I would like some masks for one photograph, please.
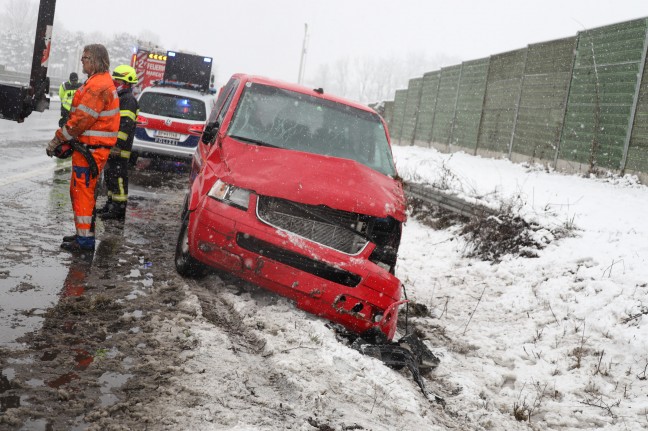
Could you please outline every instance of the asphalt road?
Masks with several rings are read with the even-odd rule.
[[[47,157],[44,150],[46,143],[55,132],[59,109],[52,109],[41,113],[34,113],[22,124],[1,120],[0,127],[0,189],[0,235],[2,239],[0,249],[0,347],[17,347],[16,339],[27,332],[37,329],[42,322],[42,314],[57,301],[72,260],[70,255],[59,248],[62,236],[74,233],[74,228],[69,195],[70,160],[63,161]],[[182,173],[164,174],[160,172],[143,170],[131,172],[131,209],[133,224],[147,219],[147,207],[153,214],[155,205],[170,192],[184,194]],[[155,190],[166,182],[176,184],[160,196]],[[99,220],[97,227],[98,239],[106,230],[107,226]]]
[[[159,301],[174,302],[160,295],[150,295],[154,279],[182,282],[173,269],[173,254],[181,206],[188,182],[188,171],[177,169],[167,172],[140,166],[130,172],[129,207],[126,222],[97,220],[97,249],[92,257],[78,257],[60,249],[61,237],[75,232],[69,195],[70,161],[51,159],[45,155],[46,142],[53,136],[58,118],[58,108],[42,113],[34,113],[22,124],[0,120],[0,203],[0,333],[0,429],[7,425],[14,429],[85,429],[83,418],[91,408],[111,405],[118,400],[110,387],[118,387],[130,378],[127,361],[119,360],[110,361],[110,351],[103,348],[106,344],[119,346],[120,358],[131,355],[128,325],[122,328],[124,316],[148,313],[147,307],[169,307]],[[53,409],[65,391],[75,391],[80,402],[72,401],[68,410]],[[89,364],[103,359],[101,367],[94,367],[92,372],[86,371]],[[97,206],[103,203],[106,194],[101,194]]]

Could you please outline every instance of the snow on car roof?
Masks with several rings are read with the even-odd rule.
[[[372,108],[355,101],[343,98],[326,92],[326,88],[321,92],[315,90],[319,90],[319,89],[285,81],[270,78],[262,76],[239,73],[232,76],[245,81],[252,82],[277,87],[301,93],[308,94],[328,100],[351,106],[358,109],[370,112],[375,112]]]
[[[195,98],[205,100],[215,100],[216,96],[215,94],[201,92],[201,91],[182,88],[169,87],[161,86],[152,86],[146,88],[140,93],[139,98],[143,94],[152,92],[185,96],[191,98]]]

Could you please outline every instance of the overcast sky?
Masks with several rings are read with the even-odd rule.
[[[161,43],[166,49],[186,50],[214,57],[219,81],[226,80],[233,72],[247,72],[293,81],[297,81],[304,33],[304,24],[308,23],[309,33],[305,75],[314,74],[319,64],[332,63],[343,57],[405,58],[408,53],[452,59],[450,65],[520,48],[529,44],[576,35],[577,31],[648,16],[648,0],[638,0],[362,0],[137,0],[126,3],[68,0],[57,0],[56,13],[68,30],[113,32],[124,31],[138,35],[144,30],[159,34]]]

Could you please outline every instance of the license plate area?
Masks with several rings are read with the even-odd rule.
[[[157,138],[164,139],[169,139],[177,141],[180,140],[181,136],[180,133],[172,132],[168,131],[158,130],[156,133],[155,137]]]
[[[155,140],[155,142],[160,144],[177,146],[179,142],[178,140],[174,139],[170,139],[166,138],[156,137]]]

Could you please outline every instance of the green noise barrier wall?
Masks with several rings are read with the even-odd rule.
[[[576,47],[576,36],[564,39],[529,45],[517,118],[515,124],[512,152],[530,157],[535,160],[539,159],[553,162],[556,156],[560,140],[572,71],[574,54]]]
[[[394,144],[432,146],[444,151],[467,149],[476,154],[498,155],[515,160],[543,161],[561,169],[593,172],[603,169],[637,173],[648,182],[648,69],[646,65],[648,54],[648,17],[583,31],[574,36],[530,45],[524,48],[427,72],[420,78],[410,79],[408,89],[396,90],[388,122]]]
[[[416,78],[410,80],[408,85],[407,96],[404,114],[405,116],[403,122],[400,141],[404,144],[408,143],[413,145],[414,141],[414,135],[419,108],[423,78]]]
[[[405,110],[405,106],[407,101],[407,89],[402,89],[400,90],[396,90],[395,94],[393,114],[391,123],[389,124],[389,128],[391,133],[391,137],[396,141],[401,141],[401,133]]]
[[[588,166],[621,169],[625,145],[630,137],[630,131],[638,95],[637,89],[641,80],[640,71],[645,60],[646,40],[646,18],[580,32],[578,36],[578,41],[570,90],[558,159],[575,162]]]
[[[456,106],[458,87],[461,71],[461,65],[457,65],[441,69],[440,81],[437,96],[437,101],[434,116],[432,138],[432,142],[439,144],[449,144],[452,130],[452,125]]]
[[[648,173],[648,67],[646,67],[646,59],[644,59],[642,77],[639,88],[636,111],[633,124],[633,128],[630,141],[629,142],[625,167],[628,171]],[[647,48],[644,52],[644,57],[646,57]]]
[[[429,146],[432,139],[432,134],[435,110],[440,79],[441,71],[429,72],[423,75],[423,79],[420,103],[415,136],[415,141],[416,145],[425,146]]]
[[[489,64],[489,58],[475,60],[462,63],[461,74],[455,111],[450,144],[463,147],[474,151],[477,145],[480,122],[484,101]]]
[[[484,106],[481,121],[477,149],[508,154],[512,139],[515,119],[520,96],[522,80],[527,52],[526,48],[497,55],[491,57],[487,81]]]
[[[393,101],[386,101],[385,103],[384,101],[383,116],[384,120],[389,124],[391,123],[393,115],[394,104]]]

